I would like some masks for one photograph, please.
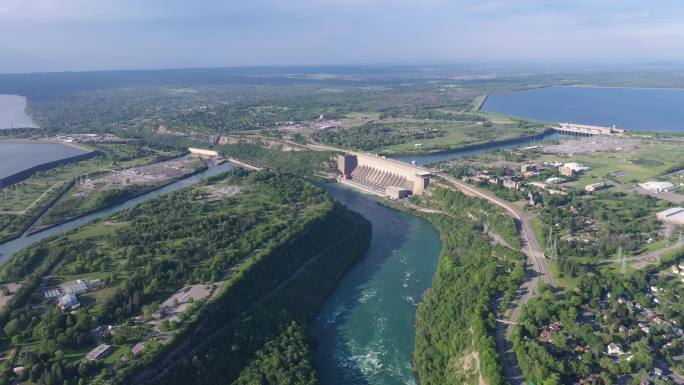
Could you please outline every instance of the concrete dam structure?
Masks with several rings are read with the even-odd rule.
[[[402,162],[373,155],[356,153],[352,154],[338,155],[338,169],[341,174],[339,178],[341,182],[353,185],[374,193],[396,199],[402,198],[409,195],[421,195],[424,191],[429,182],[430,173],[420,168]]]
[[[554,127],[553,129],[558,132],[565,134],[584,136],[607,135],[623,135],[626,130],[624,129],[614,127],[616,126],[608,127],[597,126],[591,125],[587,125],[571,123],[559,123],[559,127]]]

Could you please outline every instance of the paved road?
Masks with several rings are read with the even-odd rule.
[[[514,326],[518,319],[522,307],[537,294],[536,290],[539,277],[547,285],[554,287],[555,285],[542,250],[529,222],[531,216],[510,203],[499,198],[490,193],[471,186],[457,179],[437,170],[428,170],[422,167],[413,166],[428,171],[448,182],[465,194],[487,200],[509,212],[518,221],[521,241],[521,251],[527,256],[528,264],[537,275],[528,277],[521,286],[517,296],[509,309],[505,309],[500,316],[508,320],[508,323],[497,322],[497,334],[496,339],[501,362],[505,375],[513,385],[523,384],[524,380],[521,375],[515,355],[512,349],[511,339]],[[324,151],[348,152],[342,149],[316,143],[307,145],[311,150]]]
[[[500,359],[503,368],[504,374],[512,385],[523,385],[525,381],[518,366],[516,357],[512,347],[512,336],[514,328],[523,306],[531,299],[537,295],[538,280],[541,278],[546,285],[555,286],[542,250],[529,222],[532,216],[513,205],[485,191],[478,189],[442,172],[434,172],[434,174],[449,182],[465,194],[486,200],[506,210],[519,222],[520,226],[521,251],[527,256],[528,266],[532,268],[536,274],[527,277],[519,289],[516,297],[508,309],[500,309],[499,318],[507,320],[507,322],[497,322],[496,341]]]
[[[447,181],[467,195],[474,196],[484,199],[504,209],[512,215],[520,224],[521,242],[522,250],[528,257],[532,263],[533,268],[547,285],[555,286],[553,279],[551,275],[541,247],[535,236],[529,221],[532,217],[512,204],[497,197],[490,193],[474,187],[444,173],[436,172],[436,175]]]

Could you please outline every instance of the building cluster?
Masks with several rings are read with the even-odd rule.
[[[101,279],[97,279],[86,281],[82,279],[79,279],[75,281],[65,283],[55,287],[46,288],[43,292],[44,299],[57,299],[58,306],[64,311],[74,310],[81,306],[77,296],[83,293],[99,289],[105,284]]]
[[[684,335],[684,331],[681,327],[670,321],[664,318],[662,314],[639,303],[630,301],[623,298],[618,298],[618,303],[625,306],[630,309],[634,310],[639,316],[637,319],[637,326],[642,333],[649,334],[657,327],[661,328],[670,332],[677,337],[681,337]],[[647,298],[648,298],[658,305],[661,302],[655,294],[647,294]],[[656,287],[651,287],[651,291],[657,293],[661,291],[661,289]],[[633,335],[633,331],[628,333],[628,335]]]
[[[600,135],[621,135],[625,133],[625,129],[618,128],[614,125],[611,127],[607,127],[591,125],[587,125],[571,123],[559,123],[559,127],[553,129],[559,132],[568,134],[589,136]]]
[[[78,142],[83,143],[112,142],[122,142],[123,140],[115,135],[109,134],[93,134],[75,134],[57,135],[56,138],[59,141],[67,143],[74,143]]]

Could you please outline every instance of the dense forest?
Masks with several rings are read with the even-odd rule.
[[[478,208],[480,201],[457,192],[439,189],[436,194],[444,203],[444,209],[449,215],[429,214],[428,218],[438,230],[442,243],[442,253],[432,287],[425,295],[418,309],[414,361],[420,382],[425,385],[478,384],[481,376],[489,385],[501,385],[505,384],[494,340],[494,321],[497,310],[494,306],[494,297],[506,294],[510,297],[526,274],[523,260],[519,251],[490,243],[483,234],[481,225],[468,217],[468,212]],[[509,226],[514,228],[512,219],[508,218]]]
[[[387,146],[409,142],[415,140],[434,138],[446,135],[444,130],[427,127],[420,129],[409,129],[403,128],[401,124],[391,124],[367,123],[358,127],[350,128],[344,130],[332,129],[328,129],[317,132],[313,135],[314,139],[321,142],[334,145],[343,148],[350,148],[363,150],[367,151],[380,149]]]
[[[23,281],[22,287],[0,314],[6,343],[15,352],[7,362],[28,368],[20,377],[41,384],[75,383],[77,378],[90,378],[95,384],[113,378],[131,378],[139,369],[155,363],[182,342],[200,346],[211,333],[223,332],[222,328],[231,322],[256,322],[256,318],[236,318],[244,309],[255,308],[267,317],[258,321],[260,331],[271,331],[257,344],[244,344],[255,352],[293,321],[301,322],[312,313],[349,264],[365,249],[370,231],[367,223],[332,201],[322,190],[289,174],[266,172],[248,172],[237,169],[208,180],[199,186],[170,193],[54,239],[44,241],[17,254],[0,268],[2,282]],[[171,330],[173,338],[168,342],[148,341],[146,353],[133,361],[128,353],[131,345],[150,332],[148,326],[131,323],[134,316],[150,317],[165,297],[188,284],[222,281],[222,290],[216,299],[206,304],[204,300],[193,304],[177,321],[162,323],[161,328]],[[51,286],[80,277],[99,278],[105,287],[79,296],[82,307],[77,313],[65,313],[51,302],[43,299],[41,286]],[[114,361],[110,368],[100,362],[75,361],[67,357],[80,357],[94,345],[92,330],[102,325],[114,325],[127,332],[114,335],[111,342],[127,361]],[[288,299],[278,291],[300,283],[291,277],[307,276],[314,273],[324,274],[318,280],[306,279],[319,287],[306,289],[317,295],[309,301],[298,301],[287,319],[271,319],[282,314],[267,306],[273,306],[271,301]],[[331,239],[352,243],[338,249],[329,248]],[[10,381],[14,374],[4,371],[1,381]],[[308,263],[311,270],[298,271]],[[243,360],[251,357],[242,351]]]

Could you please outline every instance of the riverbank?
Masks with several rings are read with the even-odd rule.
[[[327,183],[322,186],[336,199],[354,211],[360,213],[371,222],[373,230],[369,249],[344,276],[335,290],[326,301],[310,327],[310,332],[315,342],[314,358],[319,375],[320,383],[330,385],[401,385],[418,383],[412,368],[412,355],[414,343],[416,309],[421,297],[429,287],[435,270],[440,250],[439,238],[434,228],[423,218],[379,204],[378,197],[357,191],[338,183]]]
[[[117,205],[127,201],[163,188],[178,181],[188,178],[196,174],[206,171],[209,168],[205,162],[205,166],[198,169],[179,178],[173,178],[150,188],[128,195],[122,196],[115,200],[108,203],[108,204],[89,210],[77,215],[63,219],[57,222],[42,226],[36,227],[31,227],[39,221],[47,210],[51,208],[57,202],[59,198],[55,199],[36,219],[31,225],[26,233],[29,236],[72,221],[76,220],[94,213]],[[74,185],[75,181],[72,181],[70,185],[60,196],[62,196]]]
[[[415,152],[393,153],[382,152],[378,155],[382,155],[394,158],[400,158],[414,156],[448,155],[449,153],[476,150],[486,148],[492,146],[498,146],[528,141],[541,139],[556,132],[551,128],[547,128],[542,132],[537,134],[517,137],[501,140],[495,140],[479,143],[471,144],[463,146],[457,146],[446,149],[442,149],[433,151],[427,150],[416,150]]]
[[[225,163],[217,166],[210,165],[208,169],[204,171],[165,186],[137,197],[115,205],[53,227],[31,235],[25,234],[11,241],[0,244],[0,263],[4,263],[11,256],[21,250],[29,246],[46,238],[58,235],[92,221],[131,207],[150,199],[179,189],[193,185],[209,177],[217,175],[236,166],[229,163]]]
[[[525,263],[519,251],[491,242],[480,228],[490,215],[501,215],[500,210],[489,206],[478,198],[466,196],[459,192],[440,189],[432,194],[448,215],[438,214],[424,214],[438,231],[443,246],[437,270],[431,288],[424,297],[419,307],[416,324],[416,339],[414,355],[414,363],[421,385],[430,385],[486,383],[490,385],[502,385],[506,383],[494,338],[496,327],[494,320],[497,313],[496,297],[504,294],[512,296],[525,276]],[[514,221],[509,218],[508,226],[515,231]],[[471,214],[483,211],[480,217],[471,218]]]
[[[680,89],[625,87],[604,87],[574,85],[529,89],[491,94],[482,108],[483,111],[544,121],[562,122],[571,122],[609,127],[614,126],[630,130],[649,131],[680,132],[684,131],[681,123],[684,119],[684,111],[680,108],[684,100],[684,90]]]
[[[25,96],[9,94],[0,94],[0,130],[16,128],[36,128],[38,127],[26,112],[27,103],[27,99]]]

